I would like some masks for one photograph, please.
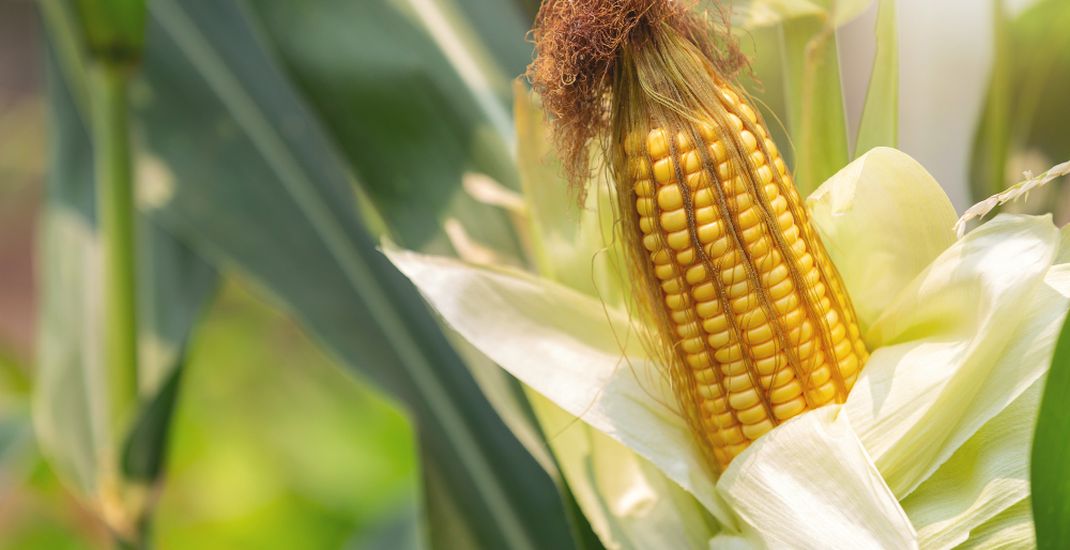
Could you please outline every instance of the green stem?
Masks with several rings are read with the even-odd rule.
[[[795,151],[795,182],[801,195],[806,196],[849,162],[847,131],[835,29],[827,19],[816,16],[794,17],[781,25],[781,41],[785,75],[786,97],[788,101],[788,118],[791,141]]]
[[[127,66],[98,61],[91,69],[90,91],[97,198],[98,224],[102,243],[104,278],[105,344],[105,369],[108,389],[109,423],[113,437],[119,438],[126,433],[137,399],[137,330],[136,303],[135,224],[129,138],[127,92],[130,70]]]

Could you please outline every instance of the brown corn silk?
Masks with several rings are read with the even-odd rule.
[[[707,22],[673,2],[648,0],[545,1],[534,31],[538,56],[528,73],[555,123],[555,136],[570,178],[580,189],[590,174],[587,152],[592,145],[603,148],[616,187],[621,233],[630,261],[635,303],[657,331],[648,348],[666,367],[680,409],[711,469],[722,470],[755,439],[801,412],[833,402],[843,402],[868,357],[849,298],[810,221],[790,175],[761,118],[729,76],[742,59],[725,32],[712,32]]]

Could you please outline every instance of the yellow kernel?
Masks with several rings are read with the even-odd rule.
[[[729,243],[728,236],[724,236],[707,245],[705,249],[709,258],[720,258],[726,253],[729,247]]]
[[[806,402],[804,397],[800,396],[796,398],[783,403],[777,404],[772,407],[774,416],[778,419],[785,420],[793,417],[803,412],[806,408]]]
[[[701,401],[701,406],[704,412],[711,416],[723,413],[728,411],[728,407],[727,400],[723,397],[706,400]]]
[[[669,146],[667,133],[660,127],[649,132],[647,139],[647,152],[653,159],[660,159],[669,154]]]
[[[648,197],[652,196],[653,192],[653,186],[652,182],[648,179],[642,179],[637,181],[634,186],[634,190],[637,196],[642,197]]]
[[[657,251],[650,254],[650,257],[653,263],[657,265],[669,264],[673,258],[667,249],[661,249]]]
[[[663,158],[663,159],[656,161],[653,167],[654,178],[656,182],[663,185],[675,181],[675,167],[671,158]]]
[[[830,382],[817,388],[810,393],[814,402],[819,405],[825,404],[830,402],[835,398],[836,390],[835,385]]]
[[[703,321],[703,327],[706,332],[712,334],[727,330],[728,324],[726,317],[721,313]],[[706,302],[713,305],[718,305],[717,302]]]
[[[794,290],[794,284],[792,280],[786,277],[785,279],[769,288],[768,293],[772,300],[779,300]]]
[[[678,277],[676,277],[665,281],[661,285],[664,292],[668,294],[676,294],[682,292],[682,280]]]
[[[714,205],[715,197],[713,188],[706,186],[695,191],[693,203],[695,208],[700,208],[707,207]],[[700,174],[695,174],[688,177],[688,182],[692,189],[696,188],[692,181],[692,177]]]
[[[727,113],[726,117],[729,124],[737,132],[741,132],[744,128],[743,123],[739,116],[738,116],[733,113]]]
[[[767,341],[759,344],[752,344],[751,354],[757,359],[764,359],[772,357],[777,353],[779,346],[778,342],[771,338]]]
[[[652,234],[654,233],[646,235],[643,239],[643,244],[646,249],[651,252],[658,250],[662,247],[660,239],[658,234]]]
[[[715,437],[721,445],[728,445],[737,444],[744,441],[745,437],[743,432],[738,425],[730,428],[719,430],[716,433]]]
[[[685,360],[691,368],[697,370],[707,368],[712,364],[707,353],[703,352],[686,354]]]
[[[756,178],[761,185],[766,185],[770,184],[773,180],[773,173],[771,168],[767,165],[764,165],[757,168],[756,173]]]
[[[697,151],[690,151],[681,155],[681,164],[685,174],[689,174],[698,172],[702,166],[702,161],[701,157]]]
[[[751,255],[755,260],[756,265],[758,265],[760,269],[765,269],[766,264],[771,265],[767,260],[772,258],[768,255],[770,248],[772,238],[766,238],[759,238],[752,243],[748,243],[747,247]],[[771,257],[775,260],[776,256]]]
[[[681,348],[688,353],[698,353],[704,349],[703,339],[699,337],[695,337],[693,338],[689,338],[681,341]]]
[[[852,342],[846,339],[843,339],[835,345],[834,349],[836,358],[841,360],[845,358],[853,352],[853,347]]]
[[[690,132],[686,131],[682,131],[677,133],[675,140],[677,149],[682,152],[688,151],[692,149],[693,145]]]
[[[784,315],[785,313],[794,309],[799,305],[799,298],[797,293],[792,293],[778,300],[775,300],[773,304],[775,308],[780,315]]]
[[[770,375],[765,375],[761,377],[761,383],[763,388],[776,387],[782,386],[794,378],[795,374],[792,368],[782,368],[775,371]],[[785,365],[787,362],[785,359],[784,361]]]
[[[738,96],[730,89],[725,87],[721,87],[720,90],[723,101],[722,102],[725,106],[730,108],[735,106],[738,101]]]
[[[685,180],[690,190],[695,190],[710,189],[710,178],[708,173],[704,171],[700,171],[698,172],[692,173],[685,176]]]
[[[684,324],[678,325],[676,328],[677,335],[681,338],[686,339],[690,339],[699,338],[702,334],[701,327],[696,323],[689,322]]]
[[[722,429],[736,425],[736,421],[733,412],[726,412],[718,415],[713,418],[715,425]]]
[[[691,243],[690,235],[688,229],[684,229],[667,234],[665,240],[667,245],[674,250],[680,251],[689,247]]]
[[[732,310],[737,314],[741,314],[758,307],[761,303],[757,294],[753,292],[739,298],[731,300]]]
[[[714,300],[716,297],[716,290],[714,286],[710,281],[696,286],[692,290],[692,295],[697,302],[704,302]]]
[[[745,391],[734,393],[728,396],[730,406],[737,411],[748,409],[759,403],[759,397],[756,389],[751,388]]]
[[[702,122],[696,125],[696,127],[703,139],[707,141],[713,141],[717,139],[718,133],[715,126],[706,122]]]
[[[702,319],[709,319],[723,312],[719,302],[715,300],[710,300],[708,301],[702,301],[696,305],[696,312]]]
[[[711,143],[708,148],[709,150],[710,156],[714,163],[721,165],[727,158],[727,151],[723,143],[719,140],[718,140]]]
[[[756,308],[741,315],[739,325],[740,329],[751,329],[767,322],[767,316],[763,308]]]
[[[710,346],[716,350],[718,350],[728,345],[732,340],[732,334],[726,330],[724,331],[718,332],[711,334],[707,337],[707,341]]]
[[[738,263],[730,268],[722,271],[721,274],[721,278],[724,284],[729,285],[741,281],[746,280],[748,275],[748,266],[743,263]]]
[[[675,294],[670,294],[665,297],[666,304],[670,310],[677,311],[685,309],[690,303],[690,297],[683,293],[679,293]]]
[[[743,229],[754,227],[760,220],[761,213],[758,208],[751,207],[740,213],[738,219],[738,226]]]
[[[859,359],[857,355],[851,355],[842,359],[838,363],[839,370],[844,377],[854,374],[858,369]],[[860,341],[857,347],[863,347]]]
[[[700,264],[688,269],[685,273],[685,279],[689,284],[694,285],[706,280],[707,274],[704,265]]]
[[[738,360],[742,358],[742,348],[737,344],[732,344],[714,351],[714,359],[721,363],[726,363]]]
[[[769,375],[775,373],[782,366],[786,364],[786,359],[780,354],[774,355],[774,356],[755,361],[755,369],[762,375]]]
[[[725,376],[732,376],[741,374],[749,371],[748,363],[745,359],[719,365]]]
[[[786,199],[782,195],[778,195],[770,199],[770,205],[774,213],[779,216],[784,213],[788,210],[788,204]]]
[[[776,146],[775,142],[770,139],[764,139],[764,144],[767,151],[771,158],[778,158],[778,150]]]
[[[639,226],[641,231],[645,234],[651,233],[654,229],[654,222],[652,217],[647,216],[643,216],[639,218]]]
[[[723,453],[729,458],[726,461],[729,461],[743,452],[749,445],[750,443],[744,442],[739,444],[733,445],[727,445],[721,448]]]
[[[739,135],[739,137],[743,151],[755,151],[757,148],[757,139],[754,134],[747,130],[742,130]]]
[[[743,434],[752,441],[763,435],[772,429],[774,424],[769,420],[767,419],[754,424],[744,425],[742,428]]]
[[[734,299],[745,296],[751,292],[751,285],[748,280],[744,280],[727,287],[726,294],[729,298]]]
[[[719,217],[715,208],[711,206],[699,208],[695,209],[695,218],[697,224],[707,224],[719,219]]]
[[[675,266],[671,264],[663,264],[655,266],[654,272],[656,277],[661,280],[667,280],[674,277],[675,273]]]
[[[724,225],[719,220],[705,223],[697,228],[697,235],[700,242],[704,244],[710,243],[724,235]]]
[[[819,386],[827,382],[831,377],[831,371],[828,365],[823,365],[816,370],[810,373],[809,378],[809,384],[812,386]]]
[[[782,231],[786,230],[794,225],[794,219],[791,212],[784,212],[777,217],[778,225]]]
[[[770,401],[775,404],[786,402],[802,394],[802,388],[798,380],[794,379],[792,381],[780,387],[773,389],[769,394]]]
[[[660,219],[662,228],[667,232],[674,232],[683,230],[688,227],[688,221],[686,211],[682,209],[678,209],[662,213]]]
[[[636,200],[636,207],[639,214],[643,216],[653,216],[655,209],[655,204],[653,199],[649,198],[640,198]]]
[[[751,387],[750,375],[746,373],[728,377],[724,379],[723,384],[729,394],[743,391]]]
[[[657,200],[658,204],[663,211],[667,211],[676,210],[682,208],[684,203],[681,191],[678,185],[666,185],[659,188],[657,192]]]
[[[748,120],[753,124],[757,124],[758,120],[755,112],[750,106],[745,103],[741,103],[738,109],[741,114]]]
[[[766,418],[766,413],[763,406],[759,403],[757,403],[749,407],[736,413],[736,417],[741,424],[746,425],[752,424],[760,422]]]
[[[717,375],[714,368],[704,368],[706,369],[696,370],[694,374],[695,380],[700,384],[709,385],[717,382]]]

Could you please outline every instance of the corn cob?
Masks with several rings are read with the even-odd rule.
[[[690,392],[691,412],[718,465],[723,468],[750,443],[780,423],[808,409],[844,400],[868,356],[851,306],[841,282],[812,227],[783,160],[755,110],[723,81],[715,85],[728,123],[697,122],[675,134],[660,127],[633,133],[624,145],[630,185],[634,192],[634,220],[670,326],[670,340],[684,374],[676,381]]]
[[[527,73],[555,121],[554,136],[570,179],[581,190],[591,174],[590,145],[600,143],[614,177],[621,231],[632,269],[635,304],[658,329],[647,343],[653,356],[665,365],[678,405],[711,469],[723,469],[751,443],[779,424],[811,408],[845,400],[868,356],[847,293],[812,226],[786,166],[759,115],[728,77],[746,62],[726,28],[714,29],[711,18],[690,13],[684,3],[671,0],[543,0],[534,31],[538,56]]]

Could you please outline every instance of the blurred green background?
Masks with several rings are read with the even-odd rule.
[[[392,548],[414,544],[412,526],[418,494],[414,440],[409,421],[399,407],[342,369],[305,335],[292,319],[263,298],[264,294],[236,276],[227,276],[192,339],[170,441],[169,480],[162,492],[155,527],[160,548]],[[42,45],[36,4],[29,1],[0,2],[0,548],[111,548],[106,529],[63,488],[35,446],[29,422],[29,397],[35,321],[33,242],[45,165],[45,107],[42,95]]]

